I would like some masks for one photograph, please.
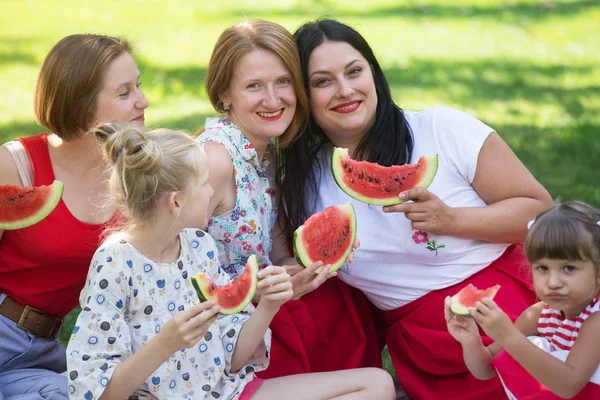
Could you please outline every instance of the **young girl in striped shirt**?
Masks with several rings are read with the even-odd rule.
[[[445,303],[445,314],[449,331],[462,346],[465,361],[471,373],[479,379],[489,379],[498,374],[510,399],[556,399],[561,398],[600,399],[600,347],[597,342],[600,335],[600,245],[600,211],[584,203],[570,201],[549,207],[528,225],[530,229],[525,244],[526,255],[531,265],[535,292],[541,301],[528,309],[513,323],[492,299],[484,298],[468,311],[473,318],[462,317],[451,313],[448,297]],[[483,346],[477,325],[495,342],[487,347]]]

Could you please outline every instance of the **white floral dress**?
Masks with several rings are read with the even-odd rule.
[[[248,257],[253,253],[257,255],[260,268],[270,264],[269,255],[272,244],[271,234],[277,215],[275,196],[275,146],[272,142],[268,147],[260,164],[255,149],[238,127],[226,118],[207,118],[204,131],[197,139],[200,143],[215,142],[222,144],[228,150],[233,162],[236,186],[236,202],[233,210],[222,215],[212,217],[208,226],[208,232],[215,239],[219,252],[219,259],[226,272],[235,277],[241,273]]]
[[[111,237],[97,250],[92,260],[86,284],[80,296],[81,312],[74,327],[67,351],[69,390],[72,399],[99,399],[117,366],[151,340],[177,312],[191,307],[199,302],[190,278],[202,270],[218,284],[226,284],[230,279],[219,266],[215,244],[212,238],[202,230],[186,229],[180,233],[181,253],[177,260],[171,263],[157,263],[145,257],[126,241],[119,239],[118,234]],[[267,368],[270,348],[270,330],[249,361],[237,372],[230,372],[231,359],[240,330],[254,308],[250,304],[244,313],[220,317],[212,324],[202,340],[194,347],[176,352],[153,373],[130,399],[152,398],[167,399],[237,399],[247,383],[254,378],[254,372]]]

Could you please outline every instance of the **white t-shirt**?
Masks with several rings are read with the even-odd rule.
[[[322,166],[318,183],[319,190],[314,212],[323,211],[326,207],[350,202],[354,205],[357,217],[357,235],[361,244],[355,254],[354,263],[345,265],[338,273],[343,281],[362,290],[379,309],[388,310],[402,306],[434,290],[448,287],[460,282],[486,267],[503,253],[508,244],[438,235],[412,230],[410,222],[402,213],[383,214],[381,206],[369,205],[355,200],[343,192],[334,181],[329,164],[331,148],[322,154]],[[419,112],[406,112],[406,117],[413,133],[415,143],[411,163],[416,163],[421,156],[438,154],[439,164],[437,174],[428,189],[450,207],[481,207],[487,205],[471,185],[474,178],[480,149],[493,129],[465,113],[446,107],[437,107]]]

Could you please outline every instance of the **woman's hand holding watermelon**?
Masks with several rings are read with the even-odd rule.
[[[398,194],[400,199],[411,202],[390,206],[383,207],[383,212],[400,212],[405,214],[406,218],[412,221],[411,227],[416,230],[420,230],[439,235],[454,235],[452,228],[456,226],[453,208],[448,206],[443,202],[434,194],[427,189],[422,187],[417,187]]]
[[[450,298],[449,296],[445,298],[444,307],[444,313],[449,333],[460,343],[463,345],[467,345],[475,343],[481,343],[481,339],[477,325],[472,318],[464,317],[453,313],[450,308]]]
[[[329,273],[329,271],[331,266],[329,264],[322,267],[323,263],[318,261],[306,268],[305,268],[297,264],[296,265],[286,266],[287,271],[291,276],[291,281],[293,288],[293,295],[292,299],[297,300],[306,294],[312,292],[324,283],[328,279],[337,276],[337,272]],[[321,271],[317,272],[321,267]]]
[[[294,292],[293,299],[298,300],[303,296],[315,290],[323,284],[327,280],[338,275],[336,271],[329,273],[331,266],[328,264],[324,266],[322,261],[318,261],[305,268],[299,264],[291,265],[286,265],[287,272],[291,275],[291,280]],[[350,252],[347,261],[348,263],[352,263],[354,259],[354,250]],[[360,240],[356,238],[353,245],[353,249],[357,249],[360,245]]]

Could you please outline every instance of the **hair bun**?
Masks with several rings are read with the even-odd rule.
[[[123,132],[125,136],[123,146],[124,152],[124,166],[136,169],[142,173],[147,174],[155,174],[159,172],[163,164],[163,154],[162,150],[158,144],[152,140],[148,139],[144,134],[134,129],[129,128]]]
[[[121,127],[120,122],[114,121],[111,123],[102,124],[90,130],[90,133],[94,133],[99,141],[105,144],[105,155],[107,159],[112,165],[117,165],[121,160],[124,168],[130,168],[135,169],[144,174],[155,174],[160,171],[163,164],[163,154],[159,145],[154,141],[148,138],[146,134],[132,127]]]
[[[105,155],[108,161],[113,165],[117,163],[118,158],[120,154],[120,149],[118,146],[114,146],[115,135],[121,128],[120,122],[114,121],[111,123],[105,123],[97,126],[89,130],[87,134],[94,134],[99,142],[103,143],[105,147]]]
[[[93,133],[100,142],[106,143],[111,136],[121,128],[120,123],[116,121],[111,122],[113,123],[105,123],[92,128],[88,133]]]

